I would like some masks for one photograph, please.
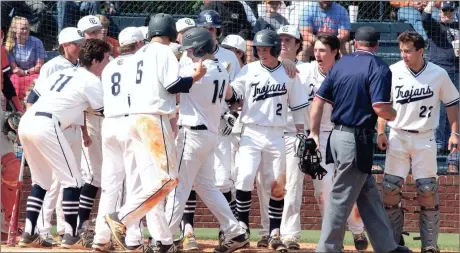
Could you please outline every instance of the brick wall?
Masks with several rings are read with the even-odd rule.
[[[459,175],[453,176],[439,176],[439,183],[440,202],[441,218],[441,231],[445,233],[459,233],[459,222],[458,218],[459,214]],[[301,210],[301,221],[303,230],[321,230],[321,216],[313,194],[313,186],[311,182],[311,178],[307,175],[304,186],[303,202]],[[403,188],[404,194],[408,199],[403,200],[404,207],[409,211],[405,213],[405,231],[411,232],[418,231],[418,214],[413,212],[420,210],[416,199],[410,200],[416,197],[416,193],[415,180],[409,175]],[[202,202],[198,199],[195,221],[196,227],[203,228],[217,228],[218,224],[216,219],[210,212]],[[24,177],[23,192],[21,202],[21,209],[20,217],[23,222],[25,215],[25,204],[31,188],[30,172],[26,169]],[[252,212],[250,218],[250,225],[254,228],[259,228],[260,220],[259,204],[257,195],[254,190],[252,197]],[[380,188],[383,176],[381,175],[375,175]],[[96,217],[97,208],[95,207],[92,214],[92,218]]]

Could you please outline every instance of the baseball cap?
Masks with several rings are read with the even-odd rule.
[[[443,12],[448,11],[453,11],[455,10],[455,6],[454,2],[450,1],[443,1],[441,4],[440,8]]]
[[[139,28],[135,27],[128,27],[124,29],[119,33],[119,40],[120,46],[122,46],[135,43],[139,41],[143,41],[144,40],[144,36],[142,32]]]
[[[292,36],[293,37],[298,40],[302,39],[299,31],[295,26],[289,25],[285,25],[280,27],[277,32],[279,35],[283,34]]]
[[[75,27],[67,27],[60,31],[58,38],[59,45],[61,45],[64,43],[76,42],[80,42],[84,39],[80,30],[79,30]]]
[[[380,34],[377,30],[372,27],[368,26],[362,26],[356,31],[355,36],[355,40],[358,41],[377,42],[378,42],[380,38]]]
[[[144,40],[147,40],[148,38],[148,27],[146,26],[143,26],[139,27],[139,28],[142,33],[144,37]]]
[[[196,25],[195,21],[193,19],[189,18],[180,18],[176,23],[176,28],[177,32],[182,32],[189,28],[195,27]]]
[[[91,15],[87,15],[80,19],[77,26],[80,31],[84,33],[87,32],[92,32],[99,29],[102,29],[102,25],[99,19],[95,16]]]
[[[223,40],[221,44],[225,49],[225,46],[227,46],[235,48],[244,52],[246,52],[246,42],[241,36],[233,34],[229,34],[231,35],[226,36],[224,40]]]

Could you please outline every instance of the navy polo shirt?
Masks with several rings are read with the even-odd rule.
[[[391,97],[391,83],[392,75],[388,65],[378,57],[367,51],[361,50],[357,50],[352,54],[346,55],[339,60],[331,69],[316,94],[317,97],[324,100],[333,106],[331,121],[336,125],[342,125],[352,127],[374,128],[378,118],[373,109],[372,105],[383,103],[390,103]]]

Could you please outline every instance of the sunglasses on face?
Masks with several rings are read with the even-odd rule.
[[[454,12],[455,11],[454,8],[449,7],[448,8],[444,8],[443,7],[442,12]]]

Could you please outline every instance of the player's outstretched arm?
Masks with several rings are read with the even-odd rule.
[[[203,61],[201,58],[198,64],[197,68],[195,68],[195,72],[192,76],[193,80],[193,84],[194,83],[203,78],[205,75],[207,71],[207,69],[205,65],[204,66]]]

